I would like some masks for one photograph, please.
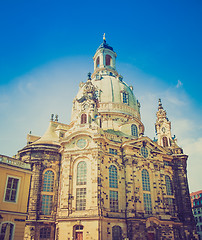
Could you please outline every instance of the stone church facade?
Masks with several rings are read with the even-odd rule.
[[[73,102],[71,121],[69,125],[58,122],[58,116],[52,116],[48,129],[42,137],[28,135],[28,144],[18,154],[20,160],[31,164],[33,174],[30,187],[30,193],[24,239],[93,240],[119,240],[126,239],[131,240],[140,239],[197,239],[195,232],[195,225],[191,209],[187,179],[187,157],[176,143],[176,138],[171,136],[171,123],[168,119],[160,99],[158,107],[156,125],[157,140],[152,140],[144,135],[144,126],[141,121],[140,110],[140,104],[133,93],[133,88],[123,81],[123,77],[116,71],[116,54],[112,47],[108,45],[105,38],[94,55],[94,73],[88,75],[88,81],[80,83],[78,93]]]

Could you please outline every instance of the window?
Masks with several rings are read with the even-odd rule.
[[[174,206],[174,199],[170,198],[166,198],[165,200],[168,210],[169,208],[169,212],[172,216],[173,215],[175,211]]]
[[[54,181],[54,175],[53,171],[49,170],[45,172],[43,178],[43,191],[47,192],[51,192],[53,191]]]
[[[143,195],[144,205],[145,213],[149,214],[152,213],[152,207],[151,198],[151,194],[144,193]]]
[[[41,212],[42,210],[42,215],[51,215],[52,205],[53,196],[51,195],[42,195],[42,205]]]
[[[44,215],[51,215],[52,209],[52,205],[54,193],[53,191],[54,189],[54,180],[55,176],[53,171],[51,170],[46,170],[43,175],[43,182],[41,196],[41,214]]]
[[[81,124],[83,124],[87,123],[87,115],[86,114],[82,114],[81,117]]]
[[[120,226],[113,226],[112,229],[112,240],[122,240],[123,239],[122,236],[122,230]]]
[[[138,137],[138,130],[136,125],[134,124],[132,124],[131,127],[131,135],[137,137]]]
[[[141,153],[144,158],[147,158],[148,156],[148,151],[146,147],[142,147],[141,149]]]
[[[117,173],[117,168],[113,165],[112,164],[109,168],[109,187],[112,188],[118,188]]]
[[[106,55],[105,62],[106,60],[106,66],[110,66],[111,64],[111,56],[110,55]]]
[[[162,139],[163,143],[163,147],[168,147],[168,141],[167,137],[163,137]]]
[[[199,222],[202,222],[202,217],[200,215],[199,218]]]
[[[110,191],[110,210],[113,212],[118,212],[118,192],[116,191]]]
[[[50,238],[51,230],[51,228],[49,227],[44,227],[46,228],[41,228],[40,231],[40,239],[46,239]]]
[[[196,216],[195,218],[195,222],[197,223],[198,222],[198,218]]]
[[[149,174],[147,170],[145,169],[143,169],[142,172],[142,183],[143,191],[150,191],[150,185]]]
[[[12,202],[16,202],[17,198],[18,187],[19,183],[19,179],[12,177],[8,177],[7,182],[6,190],[5,195],[5,201]]]
[[[173,192],[171,180],[169,176],[167,174],[165,177],[166,189],[167,195],[173,195]]]
[[[77,188],[76,191],[76,210],[85,210],[86,208],[86,188]]]
[[[127,103],[129,103],[128,94],[125,92],[123,92],[122,95],[123,99],[123,103],[129,104]]]
[[[109,153],[112,154],[117,155],[117,150],[115,149],[109,148]]]
[[[79,162],[79,164],[77,166],[77,185],[84,185],[86,184],[87,174],[87,169],[86,162],[82,161],[83,162]]]
[[[96,60],[96,67],[97,69],[100,65],[100,60],[99,56]]]
[[[4,222],[1,224],[0,239],[5,240],[3,239],[7,240],[5,239],[12,240],[13,238],[14,224],[9,222]]]

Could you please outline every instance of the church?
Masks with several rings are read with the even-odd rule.
[[[114,50],[106,41],[105,36],[103,42],[98,48],[93,58],[94,66],[94,73],[88,75],[86,81],[79,84],[77,94],[73,100],[71,119],[69,124],[60,123],[57,116],[52,115],[48,129],[42,137],[35,136],[28,134],[26,146],[18,152],[18,160],[31,165],[32,173],[29,196],[28,211],[25,228],[24,239],[79,240],[124,240],[198,239],[195,230],[195,224],[191,209],[187,176],[187,155],[183,153],[183,149],[177,145],[176,138],[171,135],[171,125],[160,99],[157,105],[157,110],[155,128],[158,139],[152,140],[144,134],[144,125],[141,120],[140,105],[133,92],[133,86],[128,86],[116,69],[116,59],[117,55]]]

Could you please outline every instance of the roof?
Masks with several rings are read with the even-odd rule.
[[[106,40],[103,40],[103,42],[99,47],[97,50],[98,50],[102,48],[110,49],[110,50],[114,51],[113,48],[106,43]]]
[[[56,145],[60,145],[59,142],[59,137],[56,133],[55,131],[58,125],[56,122],[50,121],[49,127],[48,128],[44,135],[38,140],[32,143],[32,145],[41,144],[47,144]]]

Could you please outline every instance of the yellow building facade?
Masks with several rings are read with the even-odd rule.
[[[30,183],[31,175],[31,169],[30,165],[18,160],[6,156],[0,155],[0,175],[1,179],[0,190],[0,240],[20,240],[24,239],[24,235],[25,223],[27,215],[27,207],[29,192]]]

